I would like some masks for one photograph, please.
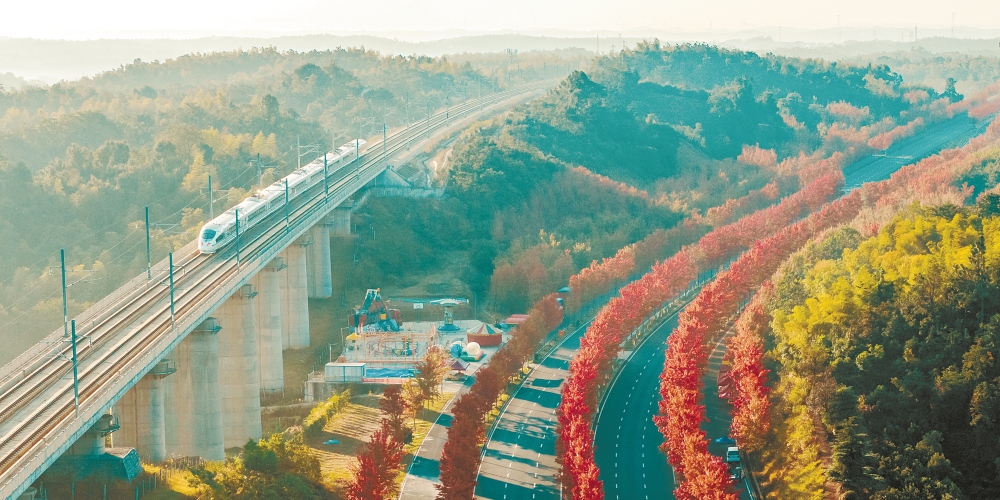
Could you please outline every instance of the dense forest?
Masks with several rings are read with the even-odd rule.
[[[563,286],[574,272],[654,232],[775,183],[779,195],[789,194],[800,181],[781,166],[800,155],[842,153],[841,162],[880,149],[875,137],[909,135],[921,125],[950,115],[949,102],[960,97],[906,84],[886,66],[860,67],[739,52],[698,45],[665,46],[648,43],[591,62],[585,71],[574,71],[549,93],[499,118],[480,122],[459,139],[449,162],[446,197],[441,200],[374,199],[357,216],[372,226],[372,237],[358,235],[359,261],[348,280],[354,287],[402,288],[447,267],[457,269],[458,293],[487,297],[485,310],[503,313],[523,311],[543,294]],[[185,56],[163,62],[140,61],[82,80],[0,93],[0,237],[4,257],[0,262],[0,331],[20,331],[25,342],[59,323],[58,281],[49,275],[61,247],[67,248],[74,281],[83,280],[69,296],[72,315],[144,268],[142,208],[151,207],[154,261],[188,241],[212,209],[219,211],[239,201],[257,184],[287,173],[299,163],[298,145],[321,149],[359,135],[368,138],[380,132],[382,122],[395,127],[433,110],[513,84],[556,77],[584,65],[579,56],[558,52],[487,54],[436,58],[385,56],[361,48],[300,53],[267,48]],[[406,244],[386,246],[374,237],[377,231]],[[206,192],[208,175],[214,180],[213,208]]]
[[[381,135],[383,122],[392,129],[433,111],[519,83],[554,77],[581,59],[565,59],[555,53],[462,56],[461,64],[445,58],[385,56],[362,49],[301,53],[266,49],[190,55],[163,62],[138,62],[87,79],[0,92],[0,262],[0,332],[20,332],[0,357],[7,359],[59,324],[59,274],[51,275],[49,266],[58,266],[58,250],[66,247],[72,282],[82,280],[70,293],[70,314],[75,314],[145,268],[143,207],[149,206],[153,232],[153,261],[188,242],[213,209],[218,213],[243,199],[259,182],[267,183],[349,139]],[[213,179],[213,207],[209,207],[208,176]]]
[[[869,238],[851,228],[839,229],[796,255],[780,272],[770,303],[774,336],[770,358],[777,376],[775,425],[765,453],[775,492],[821,491],[829,480],[844,498],[996,498],[1000,493],[1000,471],[997,450],[1000,443],[1000,369],[996,361],[1000,320],[998,246],[1000,236],[999,197],[991,193],[973,207],[917,205],[901,213]],[[812,416],[821,420],[832,437],[827,441],[812,435]],[[799,451],[779,457],[775,452],[783,441]],[[828,462],[823,462],[823,446],[829,446]]]
[[[777,164],[801,154],[836,155],[844,162],[886,147],[882,144],[914,132],[919,126],[950,115],[949,106],[963,96],[937,93],[932,87],[906,85],[900,76],[885,66],[856,66],[755,54],[699,45],[663,46],[654,42],[641,44],[614,57],[597,58],[588,71],[573,73],[548,95],[472,131],[456,149],[451,169],[450,192],[466,205],[468,225],[482,235],[491,234],[488,245],[498,272],[488,285],[500,311],[522,309],[547,292],[570,272],[559,260],[567,250],[576,266],[613,254],[623,243],[693,212],[700,213],[777,180],[784,195],[797,186]],[[585,190],[566,190],[565,185],[572,177],[565,167],[584,167],[592,177],[632,186],[617,191],[644,199],[655,216],[635,217],[636,211],[592,203]],[[754,157],[766,148],[773,157]],[[483,268],[477,275],[491,276],[490,268]],[[667,218],[665,208],[677,213]]]

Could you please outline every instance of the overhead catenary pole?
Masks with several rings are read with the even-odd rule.
[[[145,229],[147,257],[147,279],[151,279],[151,249],[149,225],[149,208],[148,205],[145,209]]]
[[[236,254],[236,258],[237,268],[240,264],[240,233],[239,231],[240,227],[239,218],[239,214],[238,209],[235,209],[235,234]]]
[[[212,188],[212,179],[211,175],[208,175],[208,192],[210,201],[209,206],[210,216],[210,220],[214,219],[214,196]]]
[[[171,251],[168,256],[168,261],[169,289],[170,305],[171,327],[175,327],[175,311],[174,288],[174,273],[173,256]]]
[[[323,157],[324,175],[324,196],[328,198],[328,162],[327,153],[324,153]]]
[[[263,170],[261,162],[261,156],[259,152],[257,154],[257,161],[258,181],[258,185],[262,188],[263,188],[262,183],[262,176]]]
[[[286,233],[290,231],[289,216],[289,199],[288,182],[287,177],[284,181],[284,185],[285,201],[284,205],[285,211],[285,223]]]
[[[78,418],[79,415],[79,383],[78,374],[77,351],[77,340],[75,324],[75,319],[71,323],[71,343],[72,359],[73,379],[74,397],[75,413]]]
[[[65,250],[60,248],[60,258],[62,295],[64,322],[64,338],[69,338],[68,326],[69,328],[68,314],[67,291],[65,255]]]
[[[297,168],[301,169],[301,150],[300,139],[298,135],[297,134],[296,140],[297,144],[296,151],[298,164]]]

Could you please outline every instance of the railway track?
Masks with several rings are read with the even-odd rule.
[[[328,174],[327,191],[319,184],[290,204],[289,227],[285,226],[285,213],[272,214],[241,237],[241,264],[237,266],[234,245],[212,256],[201,255],[197,250],[185,252],[174,267],[184,272],[175,279],[175,318],[182,318],[196,312],[205,301],[224,290],[227,296],[237,289],[226,287],[241,277],[241,269],[270,250],[296,226],[308,220],[318,212],[333,209],[328,200],[344,196],[346,190],[357,191],[357,180],[382,172],[385,162],[417,140],[475,111],[545,87],[537,84],[523,89],[507,91],[464,103],[396,132],[384,141],[372,144],[359,160]],[[75,419],[70,346],[62,337],[60,330],[4,368],[0,378],[0,494],[5,496],[20,493],[31,481],[16,481],[38,455],[43,455],[46,465],[59,456],[45,447],[55,445],[65,426]],[[166,264],[162,261],[151,280],[144,275],[130,281],[82,315],[84,320],[77,333],[89,341],[78,345],[80,408],[86,412],[103,395],[120,384],[124,375],[147,358],[161,358],[166,352],[162,345],[179,336],[171,320]],[[73,443],[63,442],[56,446],[64,449]]]

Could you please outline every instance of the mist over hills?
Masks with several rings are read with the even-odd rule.
[[[42,85],[94,75],[140,59],[145,61],[164,60],[188,54],[266,47],[304,52],[342,47],[364,47],[386,54],[438,56],[465,53],[496,53],[511,49],[526,52],[537,50],[564,50],[582,53],[620,49],[623,44],[630,47],[643,40],[658,39],[669,42],[700,42],[762,53],[769,52],[781,55],[838,60],[876,53],[919,50],[935,53],[957,52],[977,56],[1000,56],[1000,31],[968,28],[944,29],[918,29],[914,40],[914,28],[886,27],[852,27],[809,30],[774,27],[754,27],[742,30],[654,31],[645,34],[604,31],[589,33],[511,33],[485,34],[456,32],[436,33],[398,33],[403,39],[386,35],[337,35],[327,34],[270,36],[266,35],[216,36],[189,38],[108,38],[89,40],[61,40],[0,37],[0,76],[0,84],[8,89],[17,88],[27,83]],[[429,41],[428,34],[438,38]]]

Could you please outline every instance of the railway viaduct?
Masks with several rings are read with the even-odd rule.
[[[354,195],[387,177],[387,164],[406,157],[412,148],[440,133],[455,131],[468,118],[508,107],[547,90],[550,81],[475,99],[417,122],[373,145],[356,161],[328,174],[327,179],[240,235],[237,242],[212,255],[201,255],[193,241],[73,319],[78,340],[74,363],[73,347],[61,328],[0,369],[0,498],[16,498],[62,455],[103,455],[105,434],[114,429],[114,445],[132,448],[144,459],[153,462],[176,456],[198,456],[211,460],[223,460],[225,449],[261,438],[260,395],[284,390],[282,350],[309,346],[308,298],[332,296],[330,237],[350,234],[350,213]],[[74,370],[78,378],[78,395],[74,393]]]

